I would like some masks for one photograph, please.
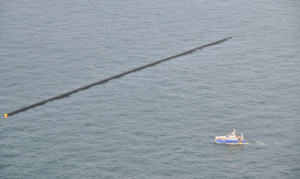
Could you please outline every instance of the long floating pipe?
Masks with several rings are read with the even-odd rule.
[[[70,91],[53,97],[24,107],[8,113],[5,113],[4,116],[6,118],[8,116],[21,112],[45,103],[49,101],[52,101],[60,98],[65,97],[73,93],[89,88],[93,86],[107,82],[110,80],[121,77],[125,75],[142,69],[147,67],[152,66],[165,61],[178,57],[188,54],[196,50],[201,49],[205,47],[217,44],[232,38],[233,37],[228,37],[211,43],[194,48],[176,55],[172,56],[156,61],[134,69],[124,72],[96,82],[90,84],[76,89]]]

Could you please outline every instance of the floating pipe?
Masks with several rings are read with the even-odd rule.
[[[142,66],[116,75],[110,77],[90,84],[76,89],[70,91],[53,97],[24,107],[8,113],[5,113],[4,116],[6,118],[8,116],[21,112],[45,103],[49,101],[50,101],[65,97],[73,93],[89,88],[93,86],[107,82],[110,80],[121,77],[125,75],[142,69],[147,67],[152,66],[165,61],[169,60],[173,58],[179,57],[187,54],[199,49],[201,49],[205,47],[217,44],[232,38],[233,37],[228,37],[211,43],[194,48],[176,55],[165,58]]]

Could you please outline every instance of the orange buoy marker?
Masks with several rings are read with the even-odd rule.
[[[77,92],[81,90],[87,89],[93,86],[104,83],[108,82],[110,80],[121,77],[125,75],[133,72],[138,71],[147,67],[153,66],[162,62],[178,57],[188,54],[196,50],[206,47],[218,44],[232,38],[232,36],[216,41],[212,42],[208,44],[197,47],[184,52],[180,53],[176,55],[172,56],[153,62],[150,63],[130,70],[116,75],[110,77],[90,84],[70,91],[53,97],[42,101],[38,102],[8,113],[4,114],[4,118],[5,117],[24,111],[39,105],[41,105],[47,102],[61,98],[65,97],[73,93]]]

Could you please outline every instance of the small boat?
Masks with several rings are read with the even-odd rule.
[[[220,144],[237,145],[244,145],[245,143],[245,141],[243,137],[243,135],[241,132],[241,136],[239,136],[235,134],[235,130],[232,131],[234,132],[231,132],[225,136],[216,136],[215,139],[215,143]]]

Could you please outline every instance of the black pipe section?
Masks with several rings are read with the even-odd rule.
[[[110,77],[93,83],[76,89],[70,91],[53,97],[36,103],[32,104],[14,111],[4,114],[5,117],[21,112],[45,103],[49,101],[50,101],[65,97],[73,93],[89,88],[93,86],[107,82],[112,79],[118,78],[130,73],[140,70],[147,67],[152,66],[165,61],[178,57],[185,55],[199,49],[201,49],[205,47],[217,44],[232,38],[233,37],[228,37],[211,43],[194,48],[176,55],[172,56],[153,62],[137,68],[115,75]]]

